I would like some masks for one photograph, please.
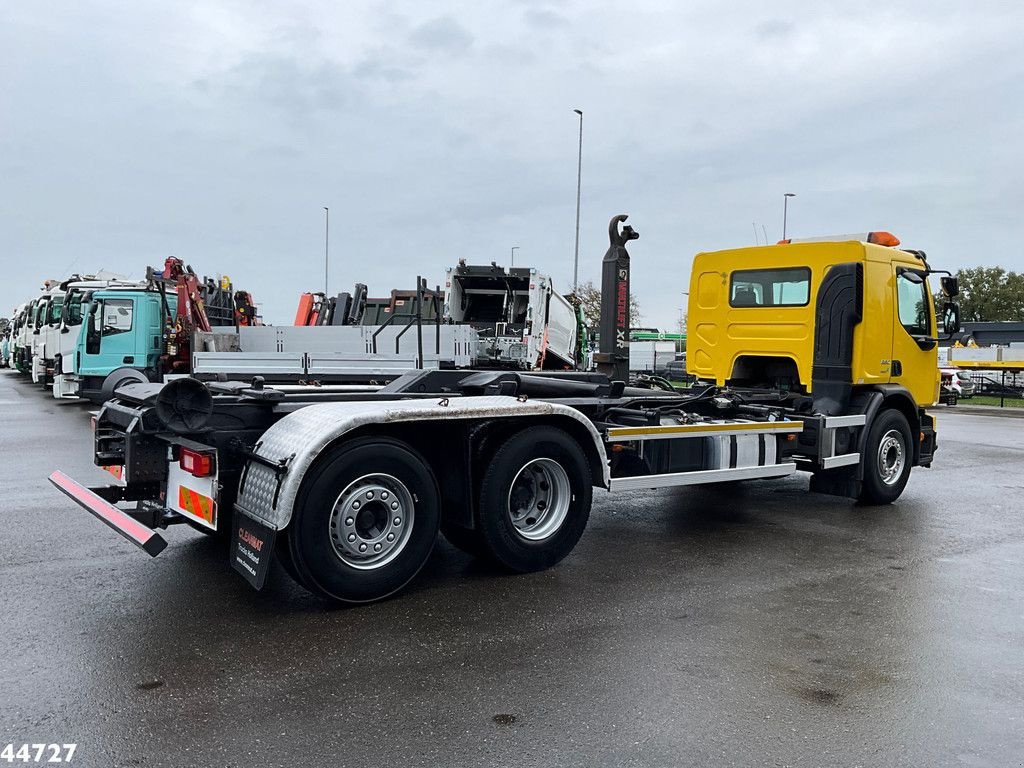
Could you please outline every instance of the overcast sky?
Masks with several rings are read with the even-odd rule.
[[[290,323],[301,291],[323,289],[324,205],[331,208],[331,291],[366,281],[373,296],[413,285],[417,273],[436,283],[455,260],[504,263],[517,245],[517,263],[551,273],[562,291],[570,290],[575,219],[577,108],[585,110],[580,279],[598,279],[609,217],[625,212],[642,237],[632,245],[634,283],[646,324],[670,328],[678,317],[694,252],[752,244],[763,223],[771,242],[781,237],[783,192],[791,191],[790,236],[888,229],[945,268],[991,263],[1024,270],[1024,11],[1018,2],[568,2],[529,0],[502,2],[117,2],[4,0],[0,11],[0,315],[36,291],[42,279],[104,268],[138,276],[173,253],[204,273],[225,273],[255,296],[269,322]]]

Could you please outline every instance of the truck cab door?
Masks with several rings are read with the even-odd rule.
[[[894,300],[896,317],[893,326],[893,338],[890,368],[890,382],[905,386],[919,405],[932,404],[936,399],[938,374],[937,359],[937,343],[933,304],[925,271],[902,266],[894,266]]]
[[[83,376],[104,376],[116,369],[125,366],[143,367],[137,361],[134,327],[135,328],[136,301],[133,297],[96,299],[90,306],[83,333],[84,344],[78,373]]]
[[[159,358],[163,352],[164,310],[159,295],[147,294],[141,300],[139,304],[139,311],[135,319],[137,330],[137,350],[136,367],[157,370]]]

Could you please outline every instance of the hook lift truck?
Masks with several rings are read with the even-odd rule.
[[[570,553],[587,526],[594,487],[609,492],[784,477],[799,471],[810,473],[810,490],[882,505],[900,497],[913,466],[930,467],[936,447],[934,420],[925,410],[939,395],[936,316],[925,253],[897,248],[899,241],[887,232],[697,254],[690,283],[688,367],[700,382],[688,391],[651,379],[646,386],[628,386],[630,257],[625,244],[638,236],[621,215],[612,218],[602,277],[603,301],[598,372],[423,370],[405,374],[383,387],[298,393],[266,386],[263,381],[202,383],[190,378],[120,387],[95,418],[95,464],[121,470],[121,484],[88,489],[58,470],[49,479],[62,492],[153,557],[167,546],[158,530],[182,521],[230,539],[229,562],[258,590],[263,584],[273,557],[309,591],[340,603],[363,603],[387,597],[405,586],[423,566],[440,531],[458,548],[516,572],[551,568]],[[945,332],[954,333],[959,323],[956,279],[943,278]]]

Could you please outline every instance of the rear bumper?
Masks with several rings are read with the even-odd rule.
[[[136,520],[127,513],[104,499],[93,490],[80,484],[60,471],[55,471],[49,477],[49,481],[59,490],[122,536],[154,557],[167,547],[167,541],[155,531]]]

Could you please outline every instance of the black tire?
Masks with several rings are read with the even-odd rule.
[[[282,539],[275,548],[274,553],[277,560],[289,577],[300,586],[311,592],[316,592],[315,588],[303,582],[302,576],[297,569],[292,559],[289,545],[287,539]]]
[[[382,599],[402,589],[424,566],[436,539],[440,514],[437,484],[428,464],[410,446],[392,439],[367,438],[336,447],[318,460],[303,482],[285,538],[279,545],[290,547],[287,556],[300,584],[316,594],[341,603],[364,603]]]
[[[588,462],[576,440],[564,431],[553,427],[543,426],[525,429],[511,436],[495,453],[482,480],[477,515],[478,529],[491,559],[513,571],[528,572],[546,569],[561,561],[576,545],[588,522],[592,498],[592,480]],[[515,519],[515,511],[524,512],[524,516]]]
[[[447,541],[462,552],[476,558],[486,558],[488,554],[488,549],[479,529],[469,529],[453,523],[448,523],[441,526],[442,533]]]
[[[859,500],[864,503],[877,505],[891,503],[901,495],[908,481],[913,462],[913,437],[906,416],[897,409],[885,409],[877,415],[870,426],[862,459],[863,483]],[[891,473],[884,469],[891,467],[894,471],[898,464],[898,470]]]

